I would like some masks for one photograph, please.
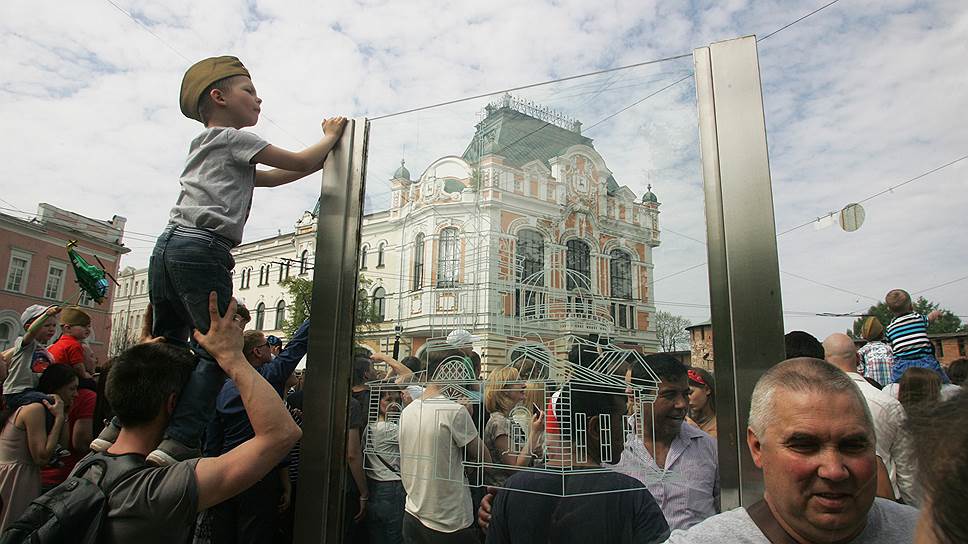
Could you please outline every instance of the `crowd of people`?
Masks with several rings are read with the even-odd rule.
[[[457,328],[423,360],[356,353],[353,361],[345,458],[345,541],[354,543],[605,542],[911,542],[966,542],[968,534],[960,508],[968,485],[966,359],[941,368],[925,333],[931,316],[914,313],[908,293],[893,289],[885,299],[895,318],[886,325],[872,318],[863,325],[864,346],[839,333],[820,341],[801,330],[786,335],[787,357],[759,377],[752,396],[745,442],[765,484],[761,502],[722,512],[718,455],[715,377],[708,370],[688,367],[668,353],[629,358],[608,379],[628,386],[599,391],[571,380],[553,381],[553,392],[536,385],[534,361],[513,358],[484,370],[471,333]],[[251,316],[233,297],[231,249],[240,243],[255,187],[276,187],[318,171],[343,132],[345,118],[324,119],[321,141],[296,153],[279,148],[242,129],[257,122],[261,104],[246,68],[235,57],[215,57],[193,64],[181,82],[181,112],[206,127],[193,141],[180,179],[182,190],[148,265],[150,304],[140,342],[101,366],[86,343],[91,319],[81,308],[32,305],[21,314],[23,333],[2,357],[3,409],[0,413],[0,529],[35,539],[40,523],[65,524],[42,505],[72,505],[90,485],[101,486],[106,496],[98,542],[291,542],[301,453],[302,388],[296,365],[307,354],[308,319],[286,343],[259,330],[245,330]],[[476,380],[487,380],[483,394],[472,385],[457,394],[437,373],[455,360]],[[601,355],[594,341],[572,345],[568,368],[590,367]],[[630,402],[636,384],[652,382],[654,398],[641,405]]]

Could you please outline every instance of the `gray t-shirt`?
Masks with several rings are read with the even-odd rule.
[[[177,225],[202,229],[221,235],[237,245],[241,243],[243,230],[250,211],[255,179],[255,166],[250,160],[269,144],[254,134],[228,127],[214,127],[206,129],[192,141],[184,170],[180,176],[181,192],[170,214],[170,223]]]
[[[165,467],[150,467],[142,470],[119,484],[110,495],[108,516],[104,528],[104,543],[168,544],[188,542],[192,534],[197,513],[198,493],[195,469],[198,458]]]
[[[23,345],[24,336],[17,338],[13,346],[14,354],[8,369],[8,374],[3,383],[2,392],[6,394],[17,394],[36,387],[38,375],[33,372],[32,367],[35,359],[42,360],[46,357],[46,363],[50,363],[52,359],[45,349],[39,349],[36,340]]]
[[[769,544],[769,541],[756,526],[744,508],[738,508],[711,517],[687,530],[674,530],[666,544],[717,544],[723,542],[746,544]],[[895,503],[886,499],[876,498],[869,512],[866,528],[850,544],[904,543],[913,541],[914,531],[919,511],[912,507]]]

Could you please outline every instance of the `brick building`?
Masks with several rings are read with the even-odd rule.
[[[698,367],[713,372],[714,355],[713,344],[713,332],[710,320],[686,328],[690,336],[691,366]]]
[[[928,336],[934,346],[936,357],[941,364],[945,366],[957,359],[968,357],[968,332],[962,330],[961,332],[930,334]]]
[[[107,298],[100,306],[83,296],[78,299],[79,290],[66,250],[67,242],[77,240],[76,252],[95,265],[98,258],[112,275],[116,275],[121,255],[130,251],[122,245],[125,217],[115,216],[108,220],[96,220],[42,202],[34,219],[26,220],[0,213],[0,286],[0,349],[7,349],[23,332],[19,315],[29,306],[34,304],[51,305],[76,300],[92,318],[92,329],[88,342],[101,361],[106,360],[111,336],[111,323],[110,308],[114,289],[110,287]]]

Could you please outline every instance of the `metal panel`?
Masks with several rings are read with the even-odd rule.
[[[758,377],[768,368],[784,358],[782,311],[774,216],[764,116],[755,37],[745,37],[713,44],[694,52],[699,110],[707,227],[708,259],[718,411],[720,470],[724,509],[751,504],[763,496],[762,474],[752,462],[745,439],[752,390]]]
[[[348,120],[342,138],[324,164],[317,227],[310,329],[305,384],[303,435],[295,525],[294,543],[341,542],[342,532],[347,414],[349,400],[358,256],[362,215],[368,121]]]

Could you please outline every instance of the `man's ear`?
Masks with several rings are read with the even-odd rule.
[[[600,459],[601,453],[601,443],[599,421],[599,416],[595,415],[587,419],[586,428],[586,440],[589,453],[595,452],[591,456],[595,459]]]
[[[747,441],[750,452],[755,465],[762,470],[761,458],[762,454],[762,444],[760,440],[751,428],[747,428]]]
[[[165,409],[169,418],[174,414],[175,408],[177,404],[178,397],[177,393],[171,393],[166,401],[165,405]]]

